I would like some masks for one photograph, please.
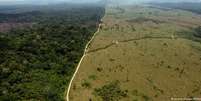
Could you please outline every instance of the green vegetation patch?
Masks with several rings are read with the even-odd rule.
[[[197,32],[193,35],[200,38],[201,38],[201,26],[200,26],[196,28],[195,27],[195,32]]]
[[[81,85],[82,87],[87,88],[91,88],[91,83],[89,81],[85,80],[84,79]]]
[[[112,82],[101,87],[102,88],[97,88],[94,90],[94,94],[97,96],[101,97],[103,101],[117,101],[121,99],[122,98],[126,97],[127,95],[127,91],[121,90],[120,86],[118,81],[114,81],[116,82]]]
[[[28,21],[37,23],[33,27],[29,28],[19,29],[12,30],[6,33],[0,33],[0,87],[0,100],[3,101],[64,101],[65,95],[64,93],[77,64],[83,54],[84,48],[86,44],[90,39],[93,34],[96,30],[101,18],[104,14],[104,7],[95,7],[89,6],[73,5],[77,8],[72,8],[55,11],[47,10],[47,12],[42,12],[38,20],[37,14],[30,12],[29,14],[25,13],[18,14],[17,13],[18,17],[11,17],[17,14],[8,14],[0,17],[0,21],[10,22],[14,21],[15,22]]]

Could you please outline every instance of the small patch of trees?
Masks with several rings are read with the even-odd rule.
[[[117,101],[125,97],[127,97],[127,93],[126,89],[125,91],[120,88],[119,81],[116,81],[112,82],[101,87],[102,88],[97,88],[94,90],[94,94],[97,96],[101,97],[103,101]]]
[[[201,38],[201,26],[200,26],[196,28],[195,29],[196,34],[195,32],[194,36],[199,37]]]
[[[91,86],[90,82],[86,80],[84,80],[81,85],[82,87],[86,88],[90,88]]]

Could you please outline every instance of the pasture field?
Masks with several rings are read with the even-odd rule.
[[[201,15],[200,15],[187,11],[172,9],[168,9],[156,8],[152,6],[142,5],[119,6],[111,5],[106,6],[106,13],[103,19],[99,32],[91,43],[86,55],[76,76],[71,87],[70,94],[70,101],[169,101],[173,98],[182,97],[201,97],[201,53],[201,38],[194,36],[194,29],[201,25]]]

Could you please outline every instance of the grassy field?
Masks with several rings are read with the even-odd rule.
[[[73,101],[169,101],[175,97],[201,97],[201,87],[200,89],[201,81],[201,39],[192,35],[195,33],[194,28],[198,27],[201,23],[201,15],[195,14],[187,11],[177,10],[166,10],[143,5],[122,6],[107,5],[106,12],[100,31],[91,44],[87,55],[82,62],[80,69],[73,82],[70,93],[70,100]]]

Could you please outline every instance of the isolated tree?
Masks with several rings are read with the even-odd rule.
[[[196,37],[200,37],[201,39],[201,26],[200,26],[196,28],[195,31],[196,32],[195,35]]]

